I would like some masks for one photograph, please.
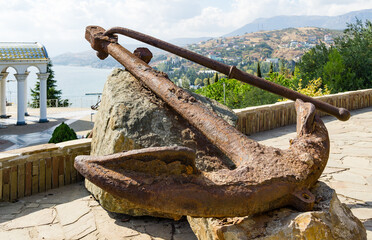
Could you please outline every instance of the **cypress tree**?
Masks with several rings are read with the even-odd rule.
[[[218,73],[216,73],[215,76],[214,83],[217,83],[219,78],[218,77]]]
[[[257,76],[261,78],[262,78],[260,67],[260,65],[258,61],[257,68]]]
[[[50,61],[47,66],[47,73],[49,73],[49,75],[47,79],[47,100],[50,99],[56,99],[56,101],[58,101],[58,106],[63,106],[65,107],[69,105],[69,103],[68,99],[62,100],[61,97],[62,92],[61,90],[57,90],[56,80],[54,78],[54,72],[52,68],[53,65]],[[38,79],[36,83],[34,89],[31,89],[32,103],[32,107],[38,108],[39,106],[40,94],[40,82]],[[55,102],[47,102],[47,107],[55,106],[57,105]]]
[[[273,72],[273,63],[271,61],[270,66],[270,68],[269,73],[272,74]]]

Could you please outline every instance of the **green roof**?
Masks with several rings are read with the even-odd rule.
[[[47,52],[45,48],[42,44],[35,42],[31,43],[17,42],[0,42],[0,61],[11,61],[34,60],[49,60]]]

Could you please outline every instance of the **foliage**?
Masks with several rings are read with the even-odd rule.
[[[295,89],[296,87],[296,81],[294,77],[286,75],[281,74],[277,72],[272,72],[274,73],[269,73],[267,78],[265,79],[270,81],[286,87],[291,89]]]
[[[306,85],[311,80],[321,77],[323,81],[322,85],[328,85],[333,92],[338,92],[368,88],[372,88],[372,23],[367,19],[364,25],[361,20],[357,20],[355,24],[349,24],[343,35],[335,39],[335,43],[333,47],[328,48],[323,44],[318,45],[303,55],[302,59],[298,65],[301,77]]]
[[[50,61],[47,66],[47,73],[49,73],[49,75],[47,79],[47,99],[57,99],[55,100],[59,102],[58,103],[57,105],[56,102],[48,102],[47,100],[47,107],[58,106],[56,105],[65,107],[69,106],[69,100],[67,99],[61,99],[61,97],[62,91],[56,89],[57,85],[56,86],[56,81],[54,78],[54,72],[52,69],[53,64]],[[35,85],[35,88],[31,90],[32,101],[31,106],[35,108],[37,108],[41,105],[39,105],[40,95],[40,80],[38,80]]]
[[[264,90],[252,86],[241,82],[235,79],[230,79],[222,78],[217,82],[196,90],[195,92],[202,95],[215,100],[233,109],[266,104],[271,104],[280,101],[286,100],[279,96]],[[326,95],[331,93],[330,89],[323,83],[321,78],[314,79],[310,80],[307,84],[303,84],[302,79],[298,79],[298,68],[296,68],[293,74],[290,74],[288,69],[282,68],[282,71],[286,74],[282,74],[278,72],[269,73],[266,79],[267,80],[312,97]],[[225,86],[225,100],[224,97],[224,84]]]
[[[309,51],[305,53],[302,57],[300,61],[297,65],[300,71],[300,75],[306,85],[310,80],[317,78],[322,75],[323,71],[323,66],[327,63],[328,59],[328,50],[325,44],[321,43],[322,44],[317,45]]]
[[[49,143],[57,143],[72,140],[77,139],[77,136],[74,130],[69,127],[68,125],[63,122],[53,131],[51,139],[50,138]]]
[[[274,72],[273,68],[273,64],[274,63],[270,62],[270,67],[269,74],[270,74]]]
[[[188,79],[184,77],[183,79],[182,77],[182,87],[186,89],[190,89],[190,83]]]
[[[257,77],[262,78],[261,69],[260,68],[260,64],[261,63],[257,62]]]
[[[217,82],[197,90],[195,92],[202,95],[215,100],[231,108],[242,108],[246,107],[272,103],[278,101],[279,97],[273,94],[268,92],[241,82],[235,79],[230,79],[222,78]],[[224,100],[224,84],[225,86],[225,103]]]
[[[321,96],[330,94],[331,92],[327,85],[324,85],[324,88],[322,88],[322,79],[320,78],[316,79],[314,79],[309,82],[305,87],[303,87],[302,80],[303,79],[299,79],[298,85],[296,88],[291,90],[295,90],[298,92],[308,96],[313,97]],[[278,101],[285,101],[289,99],[287,99],[282,99]]]
[[[313,97],[327,95],[331,93],[330,88],[329,90],[326,84],[323,89],[322,87],[321,89],[322,83],[322,79],[320,78],[316,79],[314,79],[309,82],[304,88],[302,85],[302,81],[300,78],[299,83],[297,90],[298,92],[308,96]]]

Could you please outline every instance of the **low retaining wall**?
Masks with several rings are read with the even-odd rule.
[[[4,152],[0,152],[0,201],[14,201],[19,198],[48,190],[52,188],[56,188],[82,180],[83,178],[76,170],[73,165],[74,159],[77,155],[89,155],[91,147],[91,139],[81,139],[55,144],[46,144],[17,149]]]
[[[4,152],[0,152],[0,201],[13,201],[19,198],[48,190],[52,188],[56,188],[82,180],[83,178],[76,170],[73,165],[74,159],[77,155],[89,155],[91,147],[91,139],[81,139],[55,144],[46,144],[23,148]],[[238,123],[237,128],[245,134],[251,134],[295,123],[296,121],[296,115],[293,101],[286,101],[273,104],[234,110],[238,117]],[[372,89],[369,89],[323,96],[318,98],[331,104],[351,110],[372,106]],[[321,116],[327,114],[320,112]]]
[[[296,123],[296,114],[293,100],[292,101],[279,102],[274,104],[251,107],[243,109],[235,109],[234,111],[238,117],[237,129],[243,133],[248,135]],[[354,91],[322,96],[316,98],[331,104],[332,105],[345,108],[349,110],[353,110],[372,106],[372,89],[362,90]],[[328,115],[319,111],[318,111],[321,116]]]

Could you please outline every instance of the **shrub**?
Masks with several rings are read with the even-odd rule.
[[[72,140],[77,139],[77,136],[74,130],[69,127],[68,125],[63,122],[53,131],[53,133],[51,139],[50,138],[49,143],[57,143]]]

